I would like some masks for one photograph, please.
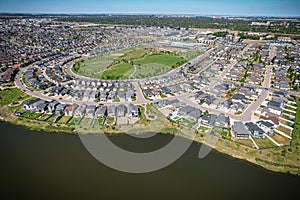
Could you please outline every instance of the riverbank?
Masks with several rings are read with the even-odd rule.
[[[86,125],[77,125],[53,123],[44,121],[34,120],[13,115],[22,105],[8,106],[17,101],[22,101],[29,98],[29,96],[22,93],[17,90],[8,95],[14,97],[11,101],[5,100],[3,105],[0,108],[0,119],[3,121],[9,122],[16,125],[24,126],[31,130],[37,131],[52,132],[70,134],[104,133],[107,134],[123,134],[128,133],[142,134],[148,132],[158,132],[162,134],[176,135],[187,138],[192,139],[197,142],[205,144],[218,151],[236,158],[242,159],[263,167],[269,170],[278,172],[289,173],[300,176],[300,130],[300,99],[297,98],[298,107],[292,143],[289,146],[259,150],[246,146],[242,145],[231,140],[210,135],[200,131],[196,131],[193,129],[170,122],[153,107],[149,108],[149,114],[156,116],[155,120],[152,121],[144,117],[135,125],[121,126],[104,126],[96,125],[92,126]],[[215,143],[211,141],[218,141]]]

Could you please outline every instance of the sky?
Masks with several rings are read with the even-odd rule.
[[[0,0],[0,12],[11,13],[91,13],[95,14],[108,13],[128,13],[179,14],[217,15],[227,15],[250,16],[300,16],[300,0],[7,0]]]

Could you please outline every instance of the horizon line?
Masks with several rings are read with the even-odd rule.
[[[204,16],[211,17],[215,16],[222,17],[263,17],[284,18],[300,18],[300,15],[258,15],[252,14],[254,15],[248,14],[243,15],[235,14],[203,14],[197,13],[199,14],[193,13],[172,13],[164,12],[166,13],[158,12],[98,12],[100,13],[94,12],[24,12],[4,11],[0,11],[0,15],[7,14],[9,15],[13,14],[18,15],[167,15],[176,15],[197,16]]]

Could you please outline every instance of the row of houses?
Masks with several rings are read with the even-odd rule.
[[[173,85],[180,84],[178,83],[186,82],[186,78],[184,73],[180,72],[176,72],[168,75],[165,75],[160,77],[147,79],[148,80],[143,80],[139,81],[141,88],[144,90],[158,88],[162,88],[167,87]]]
[[[241,61],[232,68],[229,73],[226,74],[226,78],[230,80],[237,81],[238,81],[242,78],[243,72],[244,74],[247,67],[248,63],[247,61]]]
[[[57,66],[51,67],[50,66],[45,69],[45,72],[48,78],[53,82],[57,84],[60,84],[62,82],[66,82],[71,80],[71,77],[70,76],[65,74],[62,70],[61,67],[56,65]]]
[[[51,85],[51,84],[46,78],[43,74],[41,69],[40,69],[36,67],[31,67],[27,69],[25,73],[25,79],[28,84],[34,88],[39,89],[45,89]]]
[[[272,136],[275,134],[273,132],[276,126],[272,123],[269,121],[262,120],[258,121],[256,123],[250,122],[245,123],[237,121],[235,122],[234,123],[232,127],[232,136],[236,138],[248,138],[251,136],[255,138],[265,138],[265,134],[269,134],[267,135]]]
[[[163,100],[153,104],[160,109],[160,110],[166,114],[166,117],[168,117],[173,120],[178,121],[180,121],[180,119],[185,119],[191,122],[195,125],[200,124],[207,127],[219,126],[220,127],[229,128],[230,124],[230,119],[229,117],[222,114],[218,115],[206,113],[199,109],[185,104],[176,99],[174,100]],[[164,112],[163,109],[168,109],[171,111],[169,112]]]
[[[61,116],[70,116],[78,118],[85,117],[92,118],[96,117],[97,118],[104,118],[108,117],[115,118],[126,117],[130,119],[133,118],[139,118],[140,114],[138,107],[132,104],[126,105],[121,104],[117,105],[113,105],[97,107],[96,105],[87,105],[83,104],[81,105],[75,104],[71,105],[58,103],[57,101],[51,101],[51,102],[39,99],[35,99],[27,102],[23,105],[23,108],[28,111],[49,114],[55,114]]]
[[[185,92],[190,92],[194,90],[194,87],[188,82],[183,83],[169,86],[167,87],[159,88],[149,89],[143,90],[144,95],[148,98],[150,99],[161,98],[161,95],[173,95],[179,94]]]
[[[288,94],[287,91],[274,91],[271,98],[267,103],[264,103],[263,107],[260,107],[257,111],[258,114],[264,117],[273,117],[277,119],[277,124],[279,118],[282,114],[284,110],[284,105],[288,102],[287,98]]]
[[[265,69],[264,65],[257,63],[255,63],[247,73],[250,74],[247,78],[246,81],[248,83],[257,85],[261,84],[264,77],[264,73]]]

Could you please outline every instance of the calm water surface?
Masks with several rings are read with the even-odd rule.
[[[212,151],[205,159],[198,159],[200,144],[194,143],[182,157],[170,166],[155,172],[144,174],[129,174],[116,171],[107,167],[96,160],[85,150],[78,136],[29,131],[26,128],[0,122],[1,131],[0,136],[0,197],[7,197],[4,199],[244,199],[285,199],[291,195],[296,199],[300,199],[298,189],[300,185],[300,178],[291,175],[269,172],[252,164]],[[111,140],[125,149],[129,149],[139,152],[145,152],[162,147],[170,141],[173,137],[165,135],[157,135],[150,139],[138,139],[127,136],[112,136]]]

